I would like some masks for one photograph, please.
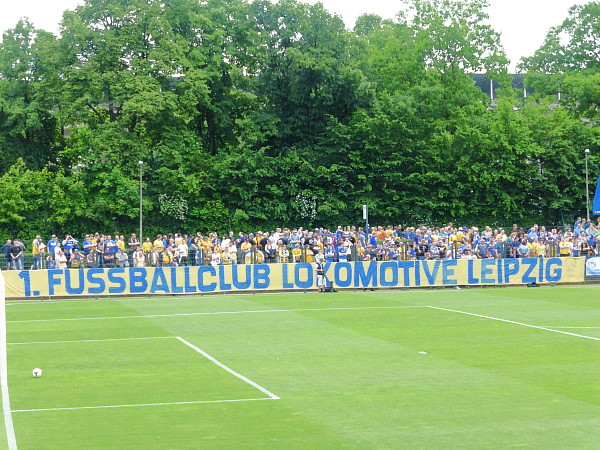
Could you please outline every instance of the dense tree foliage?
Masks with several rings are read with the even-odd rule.
[[[524,99],[512,90],[499,35],[487,24],[487,0],[405,0],[393,21],[367,14],[359,18],[353,31],[320,4],[309,5],[296,0],[206,0],[86,0],[80,7],[64,13],[59,36],[37,29],[24,18],[2,36],[0,47],[0,185],[0,229],[4,235],[29,237],[36,233],[134,232],[137,228],[140,168],[143,172],[144,228],[148,234],[161,231],[248,230],[286,225],[331,226],[361,222],[361,204],[369,204],[371,224],[459,223],[508,225],[517,222],[566,223],[585,212],[585,179],[583,149],[590,148],[591,180],[598,174],[600,134],[599,2],[573,7],[564,23],[551,29],[542,47],[521,65],[537,94]],[[483,71],[505,87],[493,103],[473,82],[473,73]]]

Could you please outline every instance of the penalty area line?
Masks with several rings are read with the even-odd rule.
[[[44,408],[34,409],[26,409],[12,410],[11,413],[38,412],[56,411],[75,410],[98,409],[116,408],[139,407],[156,406],[179,405],[206,404],[217,403],[223,403],[246,402],[252,401],[275,400],[280,398],[267,397],[265,398],[237,399],[219,400],[192,401],[182,402],[168,402],[156,403],[134,404],[112,405],[87,406],[73,407]]]
[[[428,308],[461,314],[473,316],[501,322],[509,323],[526,327],[547,331],[582,338],[591,340],[600,341],[600,338],[579,334],[563,331],[547,327],[533,325],[525,323],[500,318],[472,313],[463,311],[444,308],[432,306],[427,306]]]
[[[281,399],[279,397],[263,387],[251,380],[235,371],[219,361],[215,358],[201,349],[194,345],[188,341],[180,337],[175,338],[192,349],[203,356],[207,359],[223,369],[241,380],[257,389],[267,395],[272,399]]]

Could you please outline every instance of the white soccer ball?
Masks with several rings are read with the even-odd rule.
[[[42,370],[39,368],[35,368],[34,370],[33,368],[32,375],[35,377],[41,377],[42,375]]]

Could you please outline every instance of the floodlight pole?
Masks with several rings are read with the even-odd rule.
[[[138,163],[139,165],[139,235],[140,249],[143,242],[143,235],[142,237],[143,229],[143,166],[144,162],[140,160]]]
[[[589,183],[588,162],[588,155],[590,151],[590,149],[589,148],[584,150],[585,156],[585,164],[586,186],[586,217],[588,224],[590,220],[589,201]]]

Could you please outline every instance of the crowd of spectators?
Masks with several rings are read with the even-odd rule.
[[[280,228],[270,232],[230,233],[221,236],[213,232],[193,235],[171,234],[158,234],[154,238],[146,237],[142,243],[134,233],[126,239],[124,235],[89,234],[79,241],[69,234],[60,239],[54,234],[47,242],[37,235],[31,245],[31,264],[25,265],[26,246],[20,239],[8,240],[1,250],[4,255],[7,269],[43,269],[170,266],[313,262],[317,253],[322,253],[326,262],[406,260],[417,260],[546,257],[577,257],[598,255],[600,247],[600,217],[597,223],[578,218],[573,227],[547,228],[536,224],[526,229],[515,224],[509,229],[487,227],[457,227],[450,223],[440,227],[422,226],[417,227],[389,226],[378,226],[366,229],[354,226],[345,227],[339,226],[334,230],[319,228],[313,230]]]

